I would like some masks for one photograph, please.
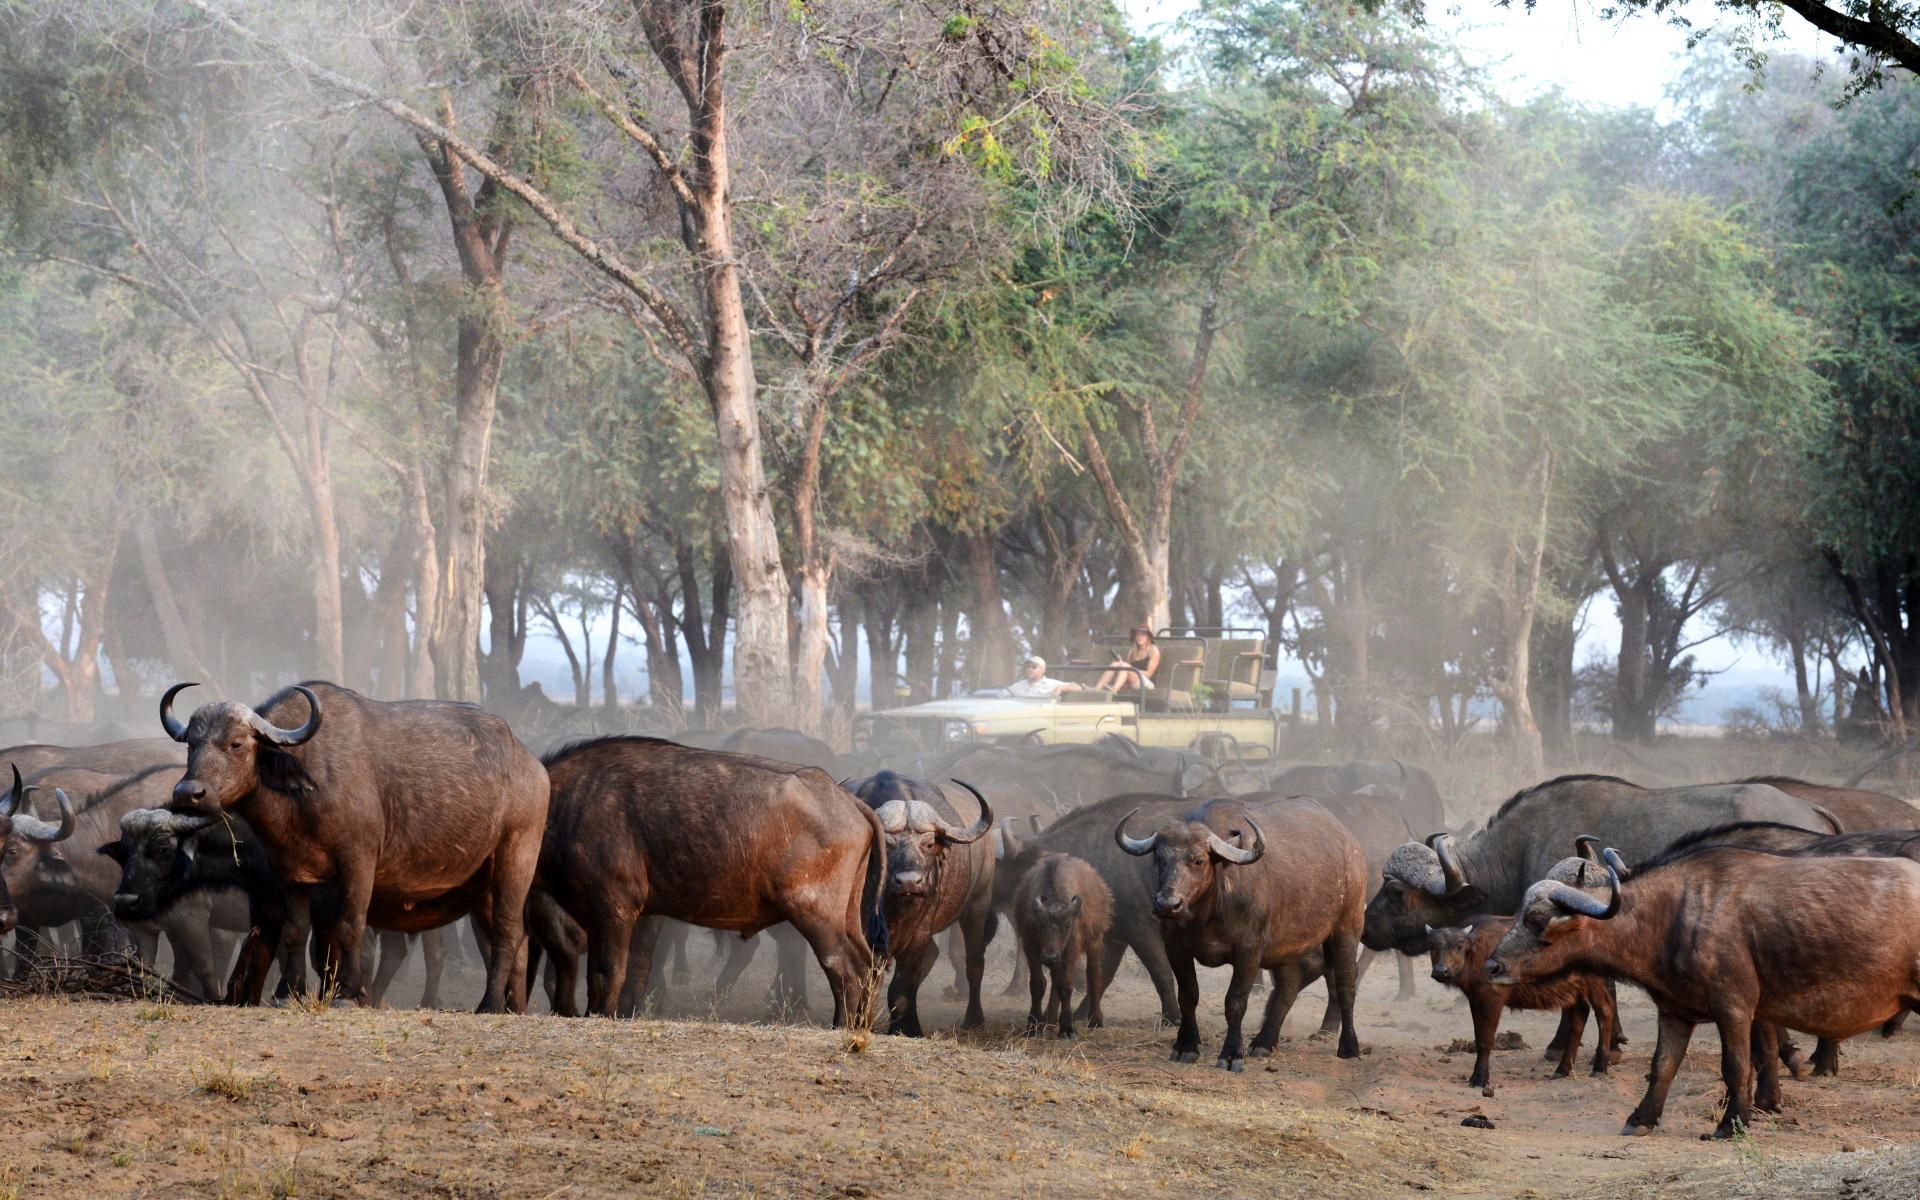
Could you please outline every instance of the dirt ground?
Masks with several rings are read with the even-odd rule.
[[[713,1003],[714,940],[692,937],[693,983],[669,988],[643,1021],[306,1008],[241,1011],[165,1005],[44,1000],[7,1003],[0,1027],[0,1081],[7,1099],[0,1196],[428,1197],[763,1196],[1372,1196],[1424,1193],[1469,1197],[1816,1196],[1901,1200],[1920,1198],[1920,1032],[1848,1043],[1841,1079],[1787,1082],[1784,1111],[1731,1144],[1698,1141],[1718,1117],[1718,1044],[1710,1027],[1698,1031],[1658,1133],[1625,1139],[1617,1131],[1640,1094],[1655,1032],[1652,1008],[1640,993],[1622,988],[1627,1055],[1608,1077],[1555,1079],[1540,1054],[1555,1024],[1551,1014],[1509,1013],[1505,1025],[1529,1046],[1495,1055],[1491,1098],[1465,1085],[1473,1056],[1446,1048],[1471,1034],[1465,1004],[1420,973],[1416,998],[1395,1004],[1392,962],[1379,963],[1364,981],[1357,1022],[1367,1055],[1346,1063],[1312,1038],[1325,997],[1318,984],[1302,997],[1278,1054],[1235,1076],[1212,1068],[1225,972],[1202,973],[1203,1063],[1173,1065],[1147,978],[1129,959],[1107,1000],[1109,1026],[1070,1044],[1020,1036],[1027,999],[1000,994],[1011,969],[1010,937],[997,940],[989,957],[986,1030],[956,1036],[961,1009],[940,966],[922,996],[931,1038],[854,1037],[826,1029],[825,981],[813,974],[810,1025],[770,1020],[766,998],[774,953],[766,946],[730,999]],[[1846,766],[1796,749],[1708,744],[1602,752],[1555,768],[1609,770],[1664,784],[1777,771],[1836,780]],[[1510,767],[1461,759],[1438,770],[1458,819],[1482,817],[1519,781]],[[482,991],[477,961],[451,963],[442,996],[469,1006]],[[417,960],[398,980],[390,999],[409,1003],[421,994]]]
[[[1920,1185],[1920,1037],[1849,1042],[1841,1079],[1789,1083],[1784,1114],[1731,1145],[1696,1140],[1716,1119],[1718,1047],[1709,1029],[1697,1036],[1660,1132],[1638,1139],[1616,1133],[1638,1095],[1654,1031],[1650,1005],[1623,993],[1628,1055],[1610,1077],[1554,1079],[1540,1056],[1554,1021],[1546,1014],[1509,1014],[1531,1049],[1496,1054],[1493,1098],[1464,1085],[1472,1057],[1444,1049],[1470,1032],[1464,1005],[1421,975],[1416,999],[1396,1005],[1390,963],[1368,974],[1358,1015],[1366,1056],[1344,1063],[1312,1031],[1324,1000],[1318,985],[1303,997],[1278,1054],[1239,1075],[1169,1061],[1150,985],[1131,964],[1108,996],[1111,1026],[1069,1044],[1019,1035],[1026,999],[999,995],[1012,959],[999,944],[990,959],[987,1030],[956,1037],[959,1004],[942,996],[948,972],[937,970],[924,997],[936,1034],[926,1040],[858,1039],[816,1026],[766,1024],[769,952],[718,1010],[697,985],[669,990],[657,1019],[622,1021],[495,1017],[413,1010],[217,1009],[50,1000],[10,1003],[0,1058],[10,1134],[0,1155],[0,1196],[349,1196],[390,1197],[1178,1195],[1263,1196],[1825,1196],[1912,1200]],[[1223,972],[1203,974],[1203,1033],[1217,1040]],[[479,970],[450,968],[447,996],[478,999]],[[711,979],[708,937],[693,942],[695,979]],[[410,966],[394,995],[417,998],[418,974]],[[815,1021],[824,1014],[824,980],[814,978]],[[1474,1114],[1492,1121],[1493,1130],[1461,1127]]]

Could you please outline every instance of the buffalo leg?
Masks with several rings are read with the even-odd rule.
[[[1587,994],[1588,1002],[1594,1013],[1596,1022],[1596,1034],[1595,1053],[1591,1073],[1596,1076],[1606,1074],[1611,1064],[1620,1058],[1613,1044],[1613,1037],[1618,1021],[1618,1013],[1612,993],[1604,986],[1589,986]]]
[[[687,946],[692,927],[681,921],[668,921],[661,930],[661,939],[671,956],[670,967],[670,978],[673,986],[684,987],[691,983],[691,970],[687,955]]]
[[[1570,1018],[1568,1038],[1555,1071],[1556,1078],[1570,1076],[1574,1064],[1577,1060],[1590,1008],[1584,997],[1578,997],[1562,1011]]]
[[[950,937],[950,941],[957,938],[963,943],[966,969],[967,1004],[960,1028],[975,1029],[984,1025],[981,991],[991,923],[996,919],[990,905],[984,899],[975,906],[963,912],[959,927]],[[1071,1013],[1062,1017],[1063,1029],[1071,1028]]]
[[[1325,943],[1325,969],[1329,990],[1337,996],[1340,1010],[1341,1031],[1337,1054],[1338,1058],[1356,1058],[1360,1056],[1360,1048],[1354,1023],[1354,1009],[1357,996],[1357,977],[1356,962],[1359,945],[1359,934],[1357,930],[1337,933]]]
[[[1474,1034],[1475,1062],[1468,1082],[1471,1087],[1487,1087],[1490,1081],[1490,1061],[1504,1007],[1504,1000],[1495,995],[1486,997],[1470,994],[1468,998]]]
[[[1627,1119],[1621,1133],[1630,1135],[1650,1132],[1659,1122],[1675,1075],[1684,1057],[1694,1029],[1694,1023],[1662,1011],[1659,1017],[1659,1030],[1649,1075],[1649,1087],[1640,1103]]]
[[[379,953],[378,962],[370,992],[372,1007],[383,1007],[386,995],[394,979],[402,968],[408,955],[409,941],[407,934],[396,931],[380,931],[377,938]]]
[[[367,927],[366,921],[374,881],[372,871],[365,865],[350,861],[341,863],[339,885],[339,903],[331,938],[334,955],[332,966],[335,994],[366,1008],[372,1003],[362,968],[362,947]]]
[[[1098,951],[1102,960],[1103,979],[1109,983],[1115,976],[1129,946],[1127,940],[1117,932],[1110,932]],[[1082,1020],[1090,1019],[1094,997],[1090,987],[1089,992],[1082,1002],[1082,1010],[1078,1015]],[[1177,1022],[1168,1020],[1168,1001],[1163,997],[1161,1024],[1171,1026]],[[1016,954],[1024,970],[1025,960]],[[1156,989],[1161,985],[1156,981]]]
[[[1415,997],[1415,973],[1414,960],[1409,956],[1395,952],[1395,958],[1397,963],[1399,978],[1399,986],[1394,999],[1398,1002],[1408,1001]]]
[[[618,1015],[623,1018],[632,1018],[639,1012],[652,980],[653,961],[665,920],[657,916],[648,916],[641,919],[635,927],[632,940],[627,975],[620,992]]]
[[[870,1001],[868,973],[873,964],[873,955],[865,940],[859,889],[854,890],[847,909],[841,913],[819,914],[809,911],[791,913],[789,919],[813,950],[833,994],[835,1027],[846,1027],[854,1021],[856,1015]]]
[[[1016,995],[1027,986],[1027,978],[1030,965],[1027,956],[1016,946],[1013,957],[1014,967],[1009,980],[1001,994],[1010,996]],[[1117,965],[1119,958],[1125,952],[1125,942],[1116,943],[1113,952],[1113,961]],[[1092,995],[1090,990],[1087,1000],[1091,1003]]]
[[[523,941],[525,936],[524,915],[538,860],[544,827],[508,831],[495,851],[488,890],[482,902],[490,918],[488,931],[492,945],[488,965],[486,990],[476,1012],[524,1012],[526,1006]]]
[[[1234,960],[1224,1005],[1226,1032],[1216,1066],[1235,1072],[1244,1070],[1243,1022],[1253,984],[1261,970],[1258,960],[1252,953],[1245,953]]]
[[[1542,1059],[1550,1061],[1555,1060],[1563,1055],[1571,1033],[1572,1017],[1570,1009],[1563,1008],[1560,1013],[1559,1021],[1555,1031],[1542,1054]]]
[[[1251,1056],[1258,1057],[1270,1056],[1277,1047],[1282,1026],[1300,992],[1306,984],[1304,965],[1298,959],[1271,970],[1272,986],[1266,1003],[1263,1022],[1250,1047]]]
[[[783,923],[772,928],[768,934],[776,950],[775,974],[768,993],[768,1012],[782,1021],[807,1020],[809,1016],[807,943],[792,925]]]
[[[1754,1033],[1752,1017],[1734,1010],[1723,1014],[1716,1022],[1722,1041],[1722,1073],[1727,1092],[1726,1110],[1711,1137],[1717,1141],[1751,1129],[1753,1080],[1751,1055]]]
[[[953,973],[953,981],[943,990],[945,999],[959,999],[965,994],[966,976],[965,942],[959,929],[950,929],[944,940],[945,957]]]
[[[1167,955],[1176,982],[1179,1017],[1178,1032],[1173,1046],[1172,1061],[1190,1063],[1198,1061],[1199,1041],[1196,1013],[1199,993],[1195,960],[1183,953]]]
[[[266,979],[273,962],[279,938],[278,927],[271,930],[256,925],[243,941],[229,978],[225,994],[225,1002],[230,1005],[258,1006],[261,1002]]]
[[[636,921],[604,907],[598,913],[589,934],[588,965],[588,1012],[593,1016],[612,1017],[616,1015],[618,999],[625,983]]]
[[[424,987],[420,1007],[427,1009],[436,1009],[439,1005],[439,989],[447,957],[447,937],[444,927],[427,930],[420,934],[425,974]]]
[[[1076,1036],[1073,1024],[1072,998],[1073,982],[1073,956],[1064,952],[1051,967],[1053,993],[1054,997],[1052,1008],[1057,1009],[1059,1038],[1073,1040]]]
[[[1812,1074],[1816,1077],[1828,1076],[1837,1077],[1839,1072],[1840,1052],[1839,1042],[1823,1037],[1818,1040],[1812,1060]]]
[[[1037,1034],[1044,1023],[1043,1005],[1047,997],[1048,981],[1042,969],[1039,947],[1030,940],[1022,939],[1018,949],[1028,964],[1028,987],[1030,999],[1030,1007],[1026,1025],[1026,1031],[1029,1037]]]
[[[917,994],[920,983],[930,969],[936,949],[929,939],[897,955],[887,995],[890,1018],[887,1033],[908,1037],[922,1037],[923,1033],[917,1009]]]
[[[1778,1048],[1781,1032],[1780,1027],[1770,1022],[1756,1021],[1752,1024],[1751,1045],[1751,1060],[1753,1072],[1756,1079],[1753,1103],[1754,1110],[1773,1113],[1781,1112],[1781,1084]]]
[[[1127,931],[1126,944],[1134,952],[1150,976],[1161,1003],[1162,1023],[1176,1027],[1182,1020],[1178,1006],[1177,977],[1163,939],[1157,926],[1149,925]],[[1107,977],[1112,979],[1112,972],[1107,972]],[[1197,1055],[1197,1040],[1194,1048]]]
[[[716,979],[714,987],[714,1000],[716,1004],[725,1000],[740,977],[750,964],[757,951],[760,939],[759,934],[731,940],[727,946],[725,961]]]

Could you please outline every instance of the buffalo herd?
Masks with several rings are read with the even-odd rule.
[[[682,981],[689,928],[713,930],[726,959],[717,991],[736,981],[765,930],[778,949],[776,986],[803,995],[809,954],[827,980],[836,1025],[878,1019],[894,1034],[921,1035],[920,993],[947,948],[967,1028],[982,1025],[985,951],[1003,924],[1019,943],[1013,983],[1029,992],[1028,1030],[1070,1038],[1104,1023],[1103,996],[1130,950],[1152,980],[1177,1062],[1200,1058],[1198,966],[1229,967],[1218,1067],[1274,1053],[1288,1011],[1304,986],[1324,977],[1329,1000],[1320,1026],[1343,1059],[1362,1054],[1353,1008],[1359,978],[1374,955],[1398,952],[1404,997],[1416,954],[1468,1001],[1476,1055],[1469,1085],[1485,1087],[1499,1017],[1507,1007],[1558,1010],[1562,1026],[1548,1052],[1568,1074],[1593,1016],[1595,1074],[1620,1060],[1617,985],[1644,989],[1659,1013],[1648,1089],[1624,1131],[1653,1129],[1694,1028],[1711,1021],[1720,1036],[1727,1107],[1712,1136],[1728,1137],[1780,1103],[1782,1073],[1803,1073],[1790,1030],[1816,1036],[1815,1073],[1837,1073],[1841,1041],[1872,1029],[1890,1035],[1920,1002],[1920,812],[1891,796],[1776,777],[1657,790],[1602,775],[1568,775],[1519,791],[1479,828],[1453,828],[1432,775],[1396,762],[1300,767],[1279,774],[1111,737],[1085,747],[975,746],[915,759],[847,758],[791,730],[591,738],[534,754],[502,720],[471,704],[380,701],[312,680],[251,706],[226,700],[176,716],[177,684],[159,702],[162,738],[0,749],[12,781],[0,797],[0,935],[19,927],[10,970],[20,971],[76,921],[89,951],[129,944],[150,964],[166,938],[180,995],[241,1005],[304,992],[308,966],[340,1001],[379,1004],[414,936],[427,950],[429,1006],[450,944],[439,931],[467,917],[487,972],[477,1010],[522,1012],[542,977],[555,1014],[577,1015],[582,958],[588,1014],[630,1016],[644,1005],[657,956]],[[1260,982],[1270,984],[1257,1030],[1242,1031],[1247,1008]]]

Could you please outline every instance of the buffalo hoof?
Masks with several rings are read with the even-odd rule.
[[[964,1030],[977,1029],[983,1027],[985,1023],[983,1015],[973,1014],[965,1017],[959,1027]]]
[[[1078,1035],[1075,1030],[1067,1029],[1063,1029],[1059,1034],[1059,1038],[1064,1041],[1078,1041]]]
[[[1655,1126],[1651,1124],[1638,1124],[1630,1120],[1621,1130],[1621,1136],[1647,1136],[1654,1132]]]
[[[1782,1111],[1782,1105],[1779,1097],[1756,1097],[1754,1107],[1756,1111],[1778,1114]]]
[[[1489,1079],[1485,1076],[1474,1075],[1470,1077],[1467,1083],[1470,1088],[1483,1088],[1489,1085]]]
[[[1171,1061],[1182,1063],[1195,1063],[1198,1059],[1198,1055],[1197,1051],[1187,1051],[1175,1050],[1171,1056]]]
[[[1245,1062],[1244,1058],[1237,1057],[1230,1060],[1222,1056],[1216,1063],[1216,1067],[1236,1073],[1244,1073]]]
[[[1034,1037],[1039,1035],[1041,1031],[1041,1024],[1031,1020],[1027,1025],[1024,1031],[1024,1036],[1029,1037]]]
[[[1256,1042],[1249,1048],[1248,1056],[1258,1058],[1271,1057],[1275,1052],[1275,1047],[1271,1045],[1263,1045]]]

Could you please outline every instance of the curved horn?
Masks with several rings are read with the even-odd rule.
[[[1598,848],[1601,839],[1594,835],[1582,833],[1575,836],[1574,843],[1577,856],[1597,864],[1602,862]]]
[[[1250,814],[1244,819],[1252,832],[1252,845],[1244,849],[1209,832],[1209,843],[1212,853],[1230,863],[1245,865],[1257,861],[1264,853],[1265,847],[1263,834]]]
[[[1452,848],[1452,834],[1444,832],[1429,835],[1425,843],[1435,851],[1442,869],[1444,890],[1436,894],[1444,897],[1454,895],[1468,886],[1464,871]]]
[[[1621,905],[1621,893],[1620,880],[1613,868],[1608,867],[1608,878],[1610,894],[1608,900],[1604,902],[1586,892],[1555,881],[1549,883],[1544,895],[1559,906],[1573,912],[1602,920],[1611,919],[1619,912]]]
[[[1153,852],[1159,840],[1158,830],[1145,839],[1130,837],[1125,831],[1127,823],[1140,810],[1137,806],[1120,819],[1115,827],[1114,834],[1116,842],[1126,853],[1136,856],[1144,856]]]
[[[25,796],[26,792],[17,765],[12,765],[13,782],[11,788],[4,798],[0,800],[0,817],[8,817],[17,811]]]
[[[293,689],[306,697],[310,707],[310,715],[306,723],[296,729],[288,730],[276,726],[254,710],[247,710],[249,723],[263,737],[274,744],[284,747],[297,746],[311,739],[319,730],[321,723],[321,711],[317,696],[304,685],[294,685]]]
[[[1615,849],[1608,847],[1601,852],[1604,862],[1621,881],[1632,878],[1632,871]]]
[[[57,824],[44,821],[26,814],[17,814],[11,819],[14,832],[30,841],[42,843],[52,843],[62,841],[71,836],[75,828],[75,816],[68,797],[63,789],[55,788],[55,796],[61,818]]]
[[[976,798],[981,814],[974,824],[963,830],[957,830],[943,822],[937,834],[942,840],[957,844],[969,844],[977,841],[991,829],[993,820],[990,804],[980,791],[964,781],[953,779],[953,783],[965,789]]]
[[[172,714],[172,704],[175,697],[180,691],[198,685],[194,682],[175,683],[165,691],[159,703],[159,715],[164,730],[172,740],[184,743],[187,739],[187,726]]]
[[[1043,831],[1044,827],[1038,814],[1029,814],[1027,818],[1029,822],[1031,831],[1031,835],[1037,835]]]

